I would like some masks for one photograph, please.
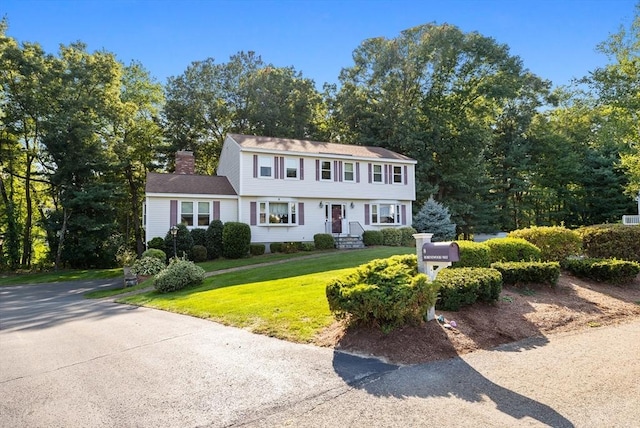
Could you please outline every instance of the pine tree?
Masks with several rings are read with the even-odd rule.
[[[432,195],[423,205],[419,212],[414,216],[413,227],[420,233],[433,233],[432,242],[446,241],[454,238],[456,231],[456,224],[451,222],[449,209],[440,203],[436,202]]]

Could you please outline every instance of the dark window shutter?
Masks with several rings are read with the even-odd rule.
[[[220,220],[220,201],[213,201],[213,220]]]
[[[250,225],[256,225],[257,223],[257,218],[256,220],[257,214],[257,206],[256,202],[250,202]]]
[[[369,204],[365,204],[364,207],[364,214],[365,216],[364,221],[365,225],[369,225],[370,223],[370,208]]]
[[[319,159],[317,159],[315,160],[316,168],[316,181],[319,181],[320,179],[320,163]]]
[[[279,159],[276,155],[274,158],[274,171],[273,175],[275,179],[278,179],[280,170],[279,169]]]
[[[304,203],[299,203],[298,206],[298,225],[304,225]]]
[[[285,159],[284,157],[280,157],[280,166],[279,164],[280,170],[280,178],[283,179],[285,178],[284,167]]]
[[[359,183],[360,181],[360,163],[358,162],[356,162],[356,183]]]
[[[171,227],[177,224],[178,205],[178,201],[176,200],[170,200],[170,223],[169,227]]]
[[[404,183],[405,185],[408,184],[408,168],[405,164],[404,169]]]
[[[253,155],[253,177],[256,178],[257,178],[258,174],[258,157],[257,155]]]
[[[401,207],[401,223],[402,225],[406,225],[407,223],[407,209],[406,205],[403,204]]]
[[[385,184],[389,184],[391,180],[389,178],[389,170],[391,166],[385,164],[384,167],[384,182]]]
[[[302,158],[300,158],[300,180],[304,180],[304,159]]]
[[[372,164],[370,163],[368,163],[368,183],[372,183]]]
[[[338,165],[338,161],[334,161],[333,170],[334,177],[334,181],[339,181]]]

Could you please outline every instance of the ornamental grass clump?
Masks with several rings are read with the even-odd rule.
[[[426,275],[417,272],[417,259],[415,255],[405,255],[374,260],[357,268],[355,272],[332,281],[325,287],[330,309],[338,319],[348,319],[350,324],[377,326],[384,332],[389,332],[394,328],[409,323],[418,323],[423,320],[429,309],[435,305],[438,289],[436,284],[430,281]]]
[[[199,284],[204,280],[205,274],[205,270],[186,259],[179,259],[173,258],[169,265],[155,276],[153,284],[157,291],[164,293],[181,290],[187,287]]]

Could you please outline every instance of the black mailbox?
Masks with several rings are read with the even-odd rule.
[[[454,262],[459,261],[459,247],[457,243],[453,242],[439,242],[437,243],[425,243],[422,248],[422,257],[423,261],[442,262]]]

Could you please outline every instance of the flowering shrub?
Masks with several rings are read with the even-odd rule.
[[[205,270],[186,259],[173,258],[167,267],[158,273],[154,279],[154,286],[159,292],[163,293],[180,290],[189,286],[199,284],[204,280],[205,274]]]
[[[165,263],[156,257],[150,256],[145,256],[140,259],[136,260],[133,265],[131,270],[133,274],[146,276],[153,275],[158,273],[165,268]]]

